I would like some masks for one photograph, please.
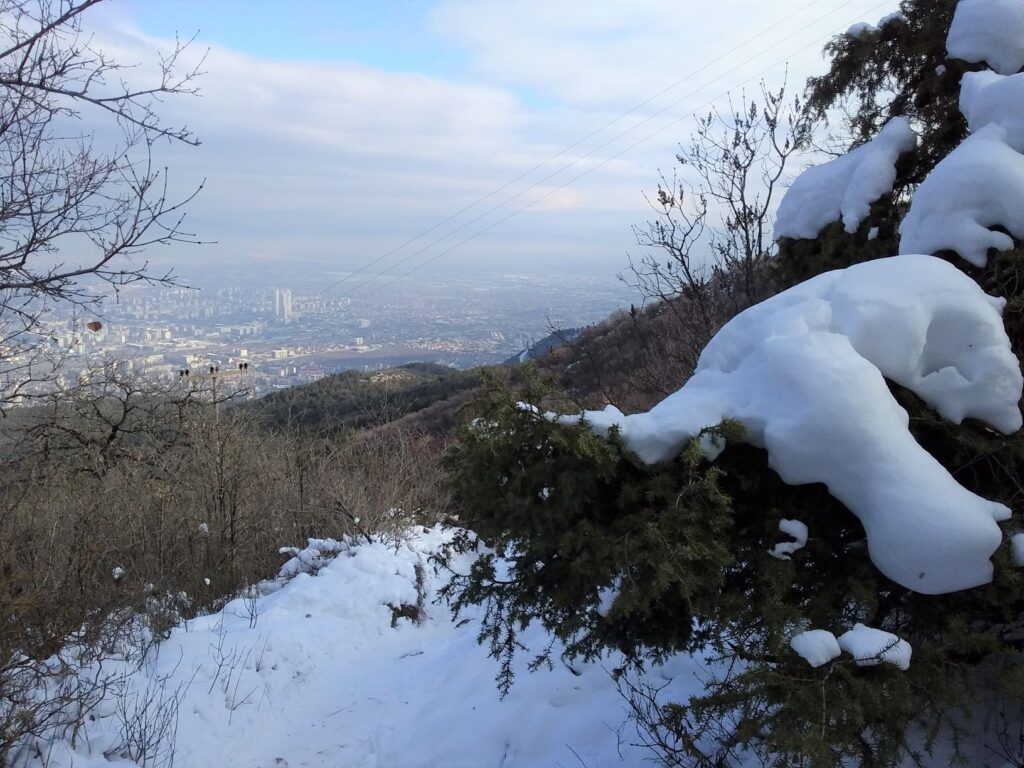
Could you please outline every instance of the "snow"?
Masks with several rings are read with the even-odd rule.
[[[1024,567],[1024,533],[1018,533],[1010,537],[1011,549],[1011,561],[1015,567]]]
[[[868,214],[871,204],[892,190],[896,175],[895,164],[900,156],[916,147],[917,139],[907,118],[897,117],[892,120],[869,142],[832,161],[808,168],[794,182],[781,201],[776,217],[774,233],[776,238],[815,238],[828,224],[841,219],[847,232],[853,233]]]
[[[967,121],[970,131],[974,133],[991,124],[1001,126],[1005,131],[1005,142],[1018,152],[1024,152],[1024,74],[1004,76],[987,70],[967,73],[961,78],[960,109]]]
[[[691,380],[648,412],[626,416],[613,407],[576,416],[549,416],[566,424],[584,420],[600,435],[616,427],[625,445],[648,464],[668,460],[705,428],[733,418],[745,425],[747,442],[766,449],[771,466],[787,484],[824,483],[864,524],[870,558],[885,575],[909,589],[931,595],[965,589],[991,581],[991,556],[1003,540],[996,521],[1010,517],[1006,506],[983,499],[961,486],[908,432],[908,416],[888,391],[885,378],[911,389],[951,422],[974,417],[1007,434],[1022,427],[1018,405],[1024,381],[1002,324],[1002,301],[987,296],[973,280],[946,262],[930,256],[910,255],[881,259],[822,274],[735,316],[707,345]]]
[[[792,650],[807,661],[812,667],[817,668],[840,656],[842,652],[839,644],[836,638],[832,633],[825,630],[808,630],[793,636],[790,642],[790,646]]]
[[[494,681],[498,665],[476,641],[483,609],[466,611],[465,622],[454,623],[447,607],[432,601],[448,574],[424,568],[426,618],[419,624],[393,617],[391,605],[417,602],[417,569],[450,538],[451,531],[416,528],[400,541],[357,544],[315,539],[305,548],[289,548],[288,577],[262,584],[257,596],[232,600],[219,613],[194,619],[179,627],[151,653],[122,690],[120,702],[111,693],[80,732],[76,749],[57,741],[33,768],[44,763],[51,768],[96,768],[130,764],[115,758],[123,712],[150,702],[144,716],[153,719],[158,702],[175,703],[177,737],[174,768],[249,768],[253,766],[345,766],[349,768],[526,768],[581,765],[602,768],[649,765],[654,754],[640,746],[610,670],[622,663],[617,655],[594,663],[559,663],[529,674],[530,651],[517,661],[515,682],[507,698],[500,699]],[[650,669],[644,681],[667,686],[665,696],[682,702],[701,691],[709,670],[698,657],[678,656]],[[519,636],[531,651],[543,650],[552,637],[533,625]],[[135,665],[107,661],[103,669],[113,675]],[[162,753],[151,755],[149,765],[169,765]],[[472,556],[451,563],[464,571]]]
[[[597,610],[598,614],[603,617],[607,617],[611,610],[621,591],[621,579],[616,579],[612,585],[600,589],[598,593],[599,602]]]
[[[808,530],[805,524],[797,520],[783,519],[779,523],[779,530],[792,537],[795,541],[778,543],[769,551],[769,555],[778,559],[789,560],[792,554],[805,546],[808,538]]]
[[[876,26],[866,22],[859,22],[852,25],[847,29],[846,34],[852,37],[860,37],[866,34],[878,31]]]
[[[866,34],[871,34],[880,32],[886,26],[897,21],[906,22],[906,17],[900,12],[895,12],[883,16],[875,25],[865,22],[861,22],[853,24],[847,29],[846,34],[853,37],[860,37]]]
[[[872,666],[883,662],[895,665],[903,671],[909,668],[912,651],[910,644],[893,634],[858,623],[851,629],[838,638],[838,644],[841,649],[853,656],[858,666]]]
[[[988,249],[1005,250],[1013,248],[1013,237],[1024,238],[1024,156],[1009,146],[1007,131],[999,125],[989,124],[972,134],[936,166],[916,191],[909,211],[900,225],[900,253],[934,253],[950,249],[977,267],[986,266]],[[992,229],[997,226],[1005,228],[1010,234]]]
[[[112,577],[115,581],[123,578],[125,574],[125,570],[120,566],[115,566],[112,570]]]
[[[1019,72],[1024,65],[1024,4],[1019,0],[961,0],[956,6],[947,42],[947,51],[951,57],[974,63],[985,62],[999,74],[1010,75]]]
[[[902,12],[898,11],[896,12],[892,12],[882,17],[876,25],[880,30],[888,25],[897,22],[904,23],[908,22],[906,17]]]

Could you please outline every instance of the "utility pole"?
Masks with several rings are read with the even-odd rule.
[[[222,371],[219,366],[212,365],[208,367],[208,372],[192,376],[190,369],[185,369],[179,370],[179,377],[203,380],[210,380],[211,384],[211,391],[215,414],[215,425],[219,425],[219,401],[217,395],[217,380],[223,377],[236,377],[248,375],[249,371],[249,366],[248,362],[238,363],[237,369],[229,369]]]

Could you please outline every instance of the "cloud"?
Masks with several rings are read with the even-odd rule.
[[[696,89],[728,70],[735,70],[695,98],[692,107],[761,74],[768,67],[775,78],[785,69],[777,63],[787,60],[799,83],[820,65],[820,50],[826,36],[846,29],[850,22],[878,14],[878,0],[857,0],[839,5],[810,3],[805,0],[782,0],[768,4],[758,0],[729,0],[717,3],[665,2],[661,0],[634,0],[628,3],[596,3],[591,0],[522,0],[513,5],[499,0],[441,0],[432,16],[434,30],[470,50],[473,67],[483,77],[513,86],[535,88],[553,98],[576,104],[605,105],[628,108],[678,79],[694,77],[661,103]]]
[[[284,60],[251,55],[213,43],[208,50],[200,97],[169,99],[162,107],[170,123],[188,123],[204,143],[199,148],[171,147],[160,150],[181,193],[205,178],[206,188],[190,210],[189,222],[202,238],[219,242],[198,252],[169,248],[161,252],[175,259],[234,259],[251,254],[280,259],[292,266],[329,262],[339,269],[360,267],[548,160],[659,89],[800,6],[797,0],[770,5],[739,0],[693,14],[692,4],[641,0],[629,4],[530,0],[512,4],[490,0],[442,0],[431,17],[431,30],[468,52],[471,69],[458,79],[381,69],[353,62]],[[689,112],[705,103],[696,96],[639,126],[656,110],[687,92],[683,87],[565,152],[381,264],[385,266],[461,226],[461,231],[406,263],[402,272],[542,196],[536,207],[485,232],[437,263],[493,263],[497,268],[551,262],[551,254],[612,273],[623,264],[634,239],[629,227],[650,215],[641,192],[655,188],[658,168],[673,165],[676,145],[690,133]],[[145,36],[127,17],[105,10],[98,39],[120,62],[146,61],[173,42]],[[725,62],[709,68],[705,81],[731,65]],[[780,26],[766,44],[794,32]],[[717,92],[736,82],[738,75],[724,78]],[[198,57],[206,47],[199,41],[189,55]],[[634,125],[635,132],[601,145]],[[831,24],[843,28],[848,19],[833,17]],[[815,38],[807,31],[794,44]],[[588,171],[562,190],[561,184]]]

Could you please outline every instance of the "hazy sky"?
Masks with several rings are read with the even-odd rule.
[[[642,192],[653,190],[659,169],[671,170],[677,145],[690,134],[693,111],[703,112],[728,92],[756,91],[759,79],[780,83],[788,61],[791,86],[821,70],[820,50],[827,37],[861,20],[873,21],[896,8],[896,0],[720,0],[713,2],[650,0],[362,0],[114,0],[90,12],[89,22],[120,61],[147,59],[176,35],[196,36],[195,55],[208,51],[200,97],[171,100],[163,110],[172,121],[187,121],[204,143],[197,149],[177,148],[163,153],[176,185],[206,180],[206,188],[190,210],[190,226],[217,245],[185,253],[184,273],[196,262],[262,260],[291,269],[355,270],[379,259],[374,269],[397,275],[453,268],[492,271],[581,269],[613,276],[635,249],[630,228],[648,215]],[[390,256],[389,252],[564,150],[564,154]],[[675,86],[596,135],[567,148],[668,87]],[[527,205],[529,209],[502,222],[498,220]]]

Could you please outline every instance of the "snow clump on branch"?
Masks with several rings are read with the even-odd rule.
[[[898,117],[890,121],[874,139],[842,156],[826,163],[809,168],[796,179],[781,201],[776,217],[774,233],[776,238],[808,239],[817,237],[826,226],[841,219],[847,232],[854,233],[869,213],[871,204],[892,190],[896,177],[895,164],[900,156],[916,148],[917,138],[906,118]]]
[[[973,280],[946,262],[930,256],[910,255],[876,260],[820,275],[743,312],[727,324],[705,348],[693,378],[648,412],[626,416],[614,407],[554,418],[566,424],[584,420],[600,435],[615,429],[625,444],[648,464],[669,460],[704,429],[731,418],[745,425],[747,442],[767,450],[770,465],[787,484],[822,483],[862,521],[872,562],[889,578],[919,593],[939,594],[980,586],[993,578],[990,558],[1003,539],[997,522],[1010,516],[1008,507],[981,498],[960,485],[908,432],[908,415],[889,392],[885,378],[911,389],[950,422],[974,417],[1007,434],[1023,425],[1018,405],[1024,382],[1001,320],[1002,300],[987,296]]]

